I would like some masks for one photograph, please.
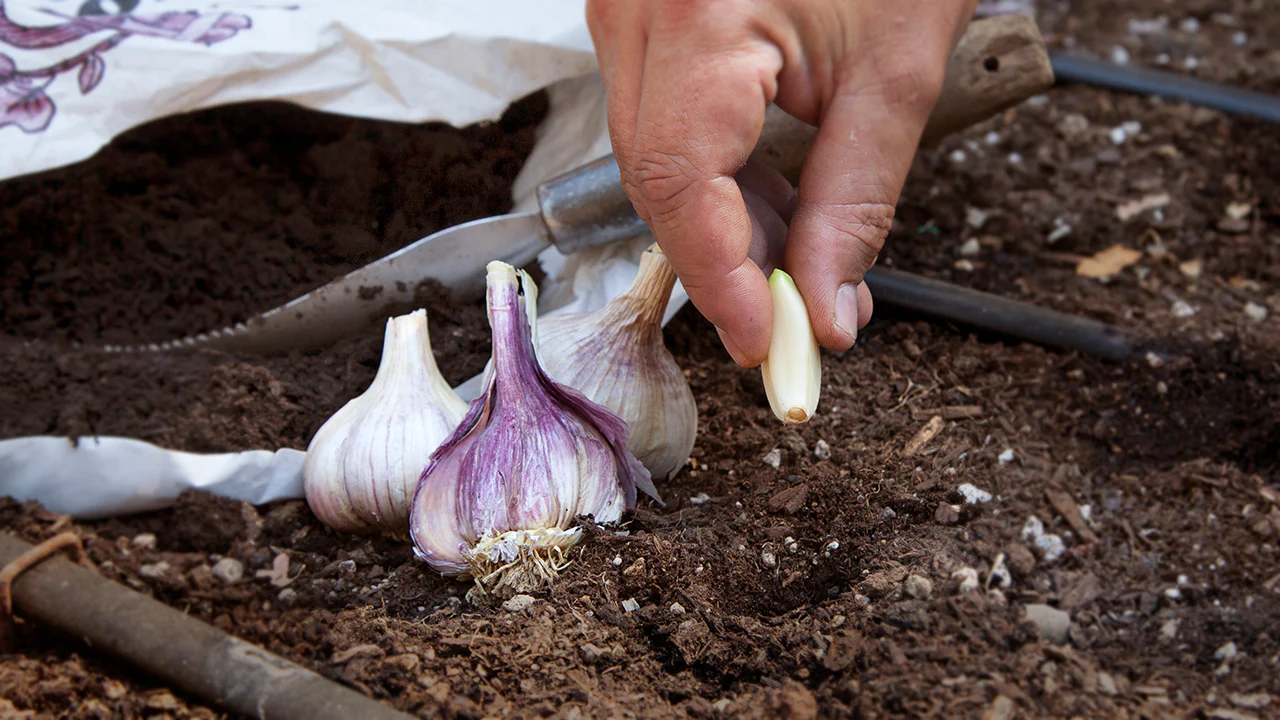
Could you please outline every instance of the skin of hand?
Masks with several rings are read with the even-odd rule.
[[[976,7],[977,0],[587,0],[587,19],[605,85],[611,141],[628,196],[664,251],[696,308],[716,326],[725,348],[739,365],[753,368],[766,358],[772,327],[772,304],[765,273],[779,266],[791,273],[807,304],[818,341],[829,350],[848,350],[871,315],[871,297],[862,277],[874,262],[891,227],[894,209],[926,123],[942,87],[946,64]],[[819,129],[802,171],[798,194],[782,176],[750,158],[770,103]]]

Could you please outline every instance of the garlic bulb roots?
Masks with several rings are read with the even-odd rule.
[[[776,417],[785,424],[799,424],[807,422],[814,414],[818,404],[821,386],[821,355],[806,306],[792,278],[782,270],[775,268],[769,280],[773,306],[772,334],[766,359],[761,367],[764,385],[770,406]]]
[[[379,369],[367,391],[347,403],[321,426],[309,445],[304,462],[303,477],[307,503],[322,522],[335,530],[357,533],[379,531],[398,538],[408,537],[410,504],[421,473],[435,449],[457,427],[468,407],[453,391],[440,374],[431,349],[426,310],[388,319]]]
[[[656,244],[642,254],[638,273],[628,289],[603,307],[593,312],[551,315],[539,321],[538,348],[547,372],[557,381],[574,388],[623,419],[630,429],[628,447],[654,477],[670,478],[688,461],[697,433],[697,410],[694,396],[679,366],[665,345],[661,322],[677,276]]]
[[[635,506],[638,489],[658,498],[649,474],[627,449],[627,426],[618,416],[572,389],[554,381],[541,367],[534,344],[536,287],[529,275],[497,260],[487,266],[487,307],[493,339],[492,366],[481,394],[472,403],[456,431],[433,453],[414,494],[409,529],[417,556],[442,575],[475,579],[473,594],[506,596],[538,589],[555,578],[567,561],[567,550],[582,537],[574,525],[577,517],[589,515],[602,524],[619,520],[624,511]]]

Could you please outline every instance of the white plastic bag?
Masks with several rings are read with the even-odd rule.
[[[291,449],[206,455],[166,450],[138,440],[109,437],[84,437],[73,441],[64,437],[37,436],[0,441],[0,494],[22,501],[37,500],[49,510],[88,520],[167,507],[184,490],[195,488],[218,495],[257,504],[303,496],[301,474],[304,452]]]
[[[66,165],[88,158],[121,132],[160,117],[243,101],[278,100],[325,112],[393,121],[441,121],[457,126],[498,118],[512,101],[562,79],[593,72],[596,64],[580,0],[364,0],[260,1],[230,4],[219,0],[0,0],[0,180]]]

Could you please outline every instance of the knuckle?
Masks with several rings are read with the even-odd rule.
[[[831,206],[825,209],[827,224],[837,236],[843,240],[841,244],[863,264],[869,266],[883,248],[886,239],[891,229],[895,212],[894,204],[881,202],[863,202]]]
[[[913,111],[928,112],[936,101],[942,90],[945,74],[944,69],[918,64],[887,69],[882,73],[878,83],[878,93],[888,106],[908,109]]]
[[[686,202],[686,197],[692,187],[691,168],[687,160],[678,154],[664,151],[641,149],[631,155],[631,168],[626,181],[628,192],[640,200],[653,215],[655,220],[661,221],[680,212]]]

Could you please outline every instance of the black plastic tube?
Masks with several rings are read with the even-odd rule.
[[[1138,339],[1122,329],[1112,325],[918,275],[884,268],[874,268],[864,276],[875,303],[911,311],[921,315],[1051,347],[1078,351],[1113,360],[1126,360],[1138,355]]]
[[[1075,82],[1138,94],[1159,96],[1180,100],[1229,113],[1256,117],[1275,123],[1280,123],[1280,97],[1189,77],[1171,72],[1128,66],[1057,52],[1050,52],[1051,67],[1058,82]]]

